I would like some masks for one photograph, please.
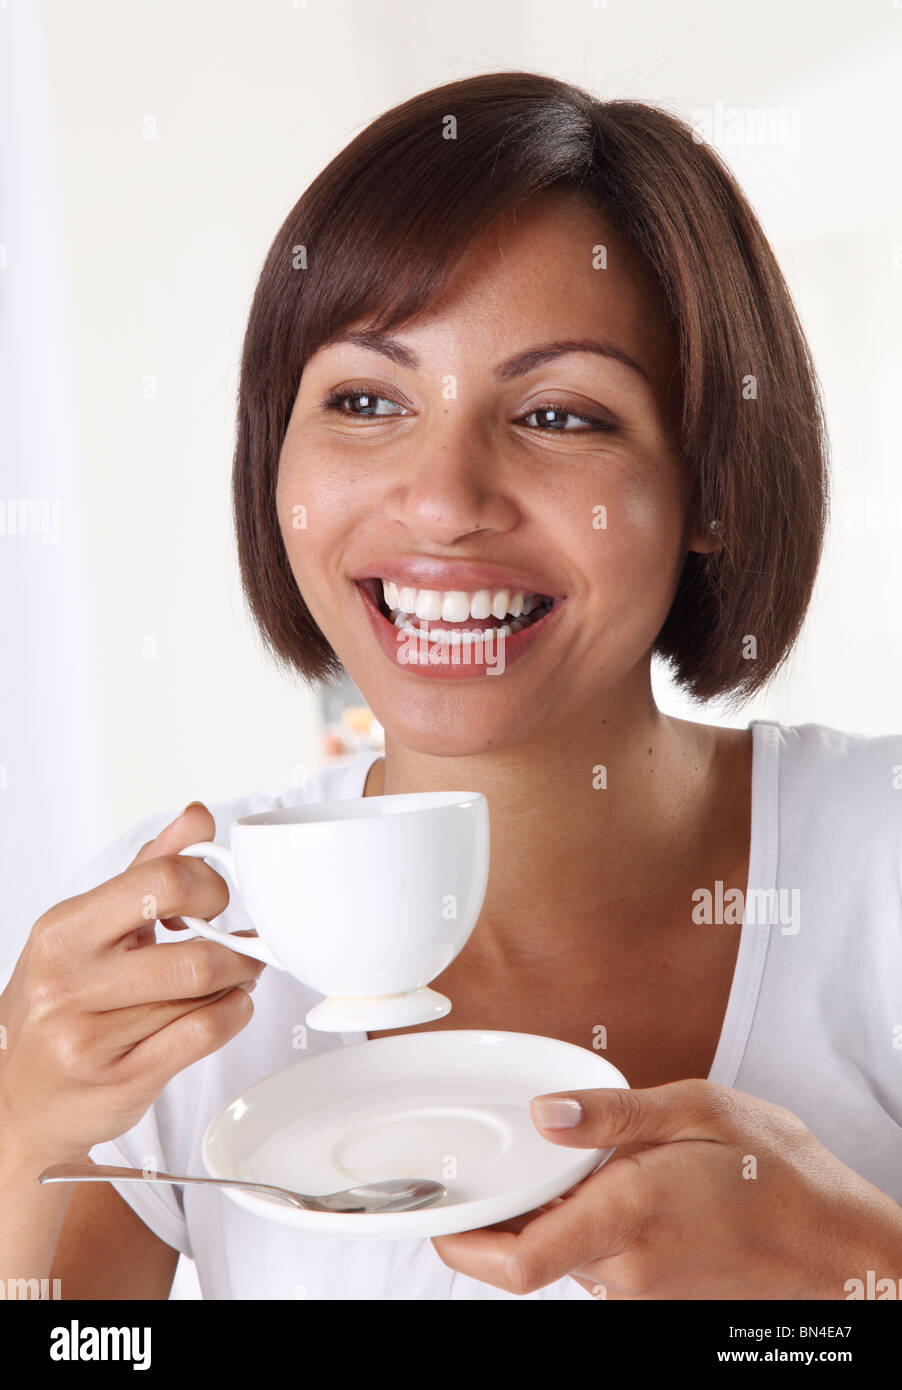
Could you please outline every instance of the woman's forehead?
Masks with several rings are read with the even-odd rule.
[[[582,198],[555,190],[508,212],[468,247],[440,295],[413,318],[378,337],[383,351],[404,367],[434,366],[435,361],[465,361],[495,366],[516,354],[552,342],[584,340],[607,343],[640,367],[652,389],[660,391],[673,374],[677,345],[664,311],[663,297],[637,254],[602,212]],[[364,319],[344,327],[314,355],[320,361],[350,361],[374,330],[374,319]]]

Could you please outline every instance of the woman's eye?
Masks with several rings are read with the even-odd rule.
[[[323,408],[355,418],[368,419],[403,416],[407,413],[402,406],[391,398],[378,394],[373,388],[337,389],[326,394],[322,402]],[[589,430],[615,432],[617,427],[604,419],[579,414],[561,405],[547,404],[521,417],[516,421],[540,432],[574,433]]]
[[[361,418],[368,418],[403,413],[403,408],[389,398],[378,395],[370,390],[331,391],[323,402],[323,407]]]
[[[561,406],[548,405],[538,408],[520,418],[524,424],[536,419],[537,423],[533,428],[538,428],[540,432],[574,432],[577,426],[607,431],[614,431],[617,427],[607,421],[593,417],[580,415]],[[578,422],[576,427],[568,422]]]

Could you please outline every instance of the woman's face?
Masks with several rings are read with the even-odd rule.
[[[324,346],[306,364],[282,451],[276,497],[280,524],[293,573],[311,614],[390,737],[422,753],[456,757],[492,751],[548,735],[649,701],[649,650],[668,612],[687,550],[707,548],[687,522],[687,480],[675,450],[674,425],[675,348],[657,295],[633,253],[598,211],[571,194],[545,194],[498,224],[465,255],[443,299],[380,346],[346,341]],[[421,611],[408,624],[448,634],[438,642],[411,636],[378,613],[361,584],[376,578],[396,581],[389,604]],[[485,617],[486,593],[499,614],[519,591],[557,599],[551,611],[510,636],[500,635],[501,617]],[[450,632],[494,632],[474,644],[468,661]],[[439,606],[449,593],[468,595],[471,607]],[[620,357],[585,347],[589,341],[616,349]]]

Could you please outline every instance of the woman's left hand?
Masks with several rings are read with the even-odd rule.
[[[686,1080],[644,1090],[607,1089],[556,1093],[532,1101],[532,1119],[545,1139],[570,1148],[618,1148],[608,1161],[564,1196],[519,1218],[486,1228],[432,1239],[442,1262],[459,1272],[522,1296],[570,1274],[589,1292],[607,1299],[846,1299],[846,1281],[868,1277],[902,1279],[902,1207],[831,1154],[790,1110],[704,1080]],[[543,1102],[577,1100],[582,1112],[577,1124],[559,1129]]]

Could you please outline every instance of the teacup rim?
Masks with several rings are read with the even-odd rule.
[[[233,822],[233,826],[250,829],[273,828],[295,828],[306,825],[351,823],[369,818],[362,816],[337,817],[333,822],[326,813],[337,808],[345,810],[351,805],[370,803],[407,803],[389,812],[393,815],[434,812],[458,806],[465,807],[469,804],[484,799],[484,793],[472,791],[440,791],[442,792],[403,793],[332,800],[327,802],[303,802],[287,806],[281,806],[242,817]],[[275,820],[271,818],[284,816],[299,815],[299,819]],[[416,799],[418,805],[409,804]]]

